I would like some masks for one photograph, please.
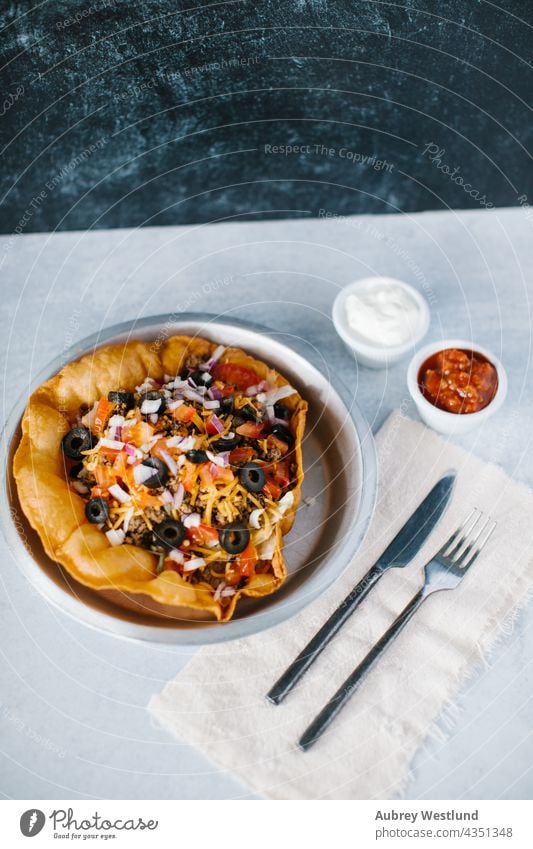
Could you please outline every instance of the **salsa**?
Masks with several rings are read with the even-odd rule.
[[[495,396],[498,386],[498,377],[496,368],[487,358],[478,352],[470,350],[445,349],[432,355],[423,362],[418,374],[418,385],[425,398],[437,408],[456,414],[468,414],[477,412],[488,406]]]

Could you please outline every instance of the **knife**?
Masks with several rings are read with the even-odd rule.
[[[383,574],[390,568],[402,568],[408,565],[418,552],[441,518],[449,502],[456,479],[456,471],[450,471],[437,482],[376,562],[346,597],[282,675],[267,694],[267,699],[276,705],[281,703],[364,599]]]

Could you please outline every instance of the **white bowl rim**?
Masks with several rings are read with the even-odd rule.
[[[496,412],[501,406],[507,394],[508,386],[508,380],[506,372],[502,363],[491,351],[483,346],[468,340],[457,338],[450,338],[435,341],[426,345],[415,353],[409,363],[407,370],[407,386],[413,400],[416,404],[450,422],[465,418],[472,422],[479,422]],[[417,378],[419,369],[425,359],[435,353],[450,348],[476,352],[485,357],[496,369],[498,377],[498,387],[496,393],[487,406],[476,412],[465,414],[454,413],[435,406],[425,398],[419,387]]]
[[[359,351],[364,355],[384,360],[388,358],[399,357],[406,353],[422,340],[428,331],[430,320],[430,312],[429,305],[425,297],[414,286],[399,279],[385,275],[376,275],[357,279],[341,289],[335,297],[332,308],[332,317],[336,331],[346,344],[355,351]],[[397,285],[406,290],[420,308],[420,331],[407,342],[401,345],[390,346],[374,345],[359,339],[348,330],[342,309],[348,296],[368,284],[377,281],[383,281]]]

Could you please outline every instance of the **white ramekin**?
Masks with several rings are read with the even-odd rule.
[[[462,434],[472,430],[486,421],[500,408],[507,394],[508,382],[505,370],[499,359],[488,350],[476,343],[462,339],[444,339],[426,345],[415,354],[411,360],[407,372],[407,383],[410,394],[422,419],[429,427],[443,434]],[[420,368],[426,359],[438,352],[450,348],[475,351],[487,358],[497,371],[498,379],[498,387],[494,397],[487,407],[475,413],[459,414],[449,412],[436,407],[423,396],[418,384],[418,375]]]
[[[354,353],[359,363],[371,368],[384,368],[397,362],[413,350],[426,334],[429,326],[430,318],[430,312],[426,299],[414,288],[410,285],[394,278],[388,277],[369,277],[355,281],[342,289],[335,298],[332,310],[332,318],[336,331],[344,342]],[[369,287],[374,284],[385,284],[399,286],[407,292],[419,307],[420,315],[419,323],[416,331],[408,342],[400,346],[392,346],[374,345],[361,339],[349,326],[345,306],[347,297]]]

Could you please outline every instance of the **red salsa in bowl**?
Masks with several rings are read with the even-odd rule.
[[[421,365],[418,372],[418,385],[423,396],[434,406],[447,412],[458,414],[469,414],[478,412],[488,406],[495,396],[498,388],[498,371],[489,359],[477,351],[457,348],[446,348],[431,355]]]

